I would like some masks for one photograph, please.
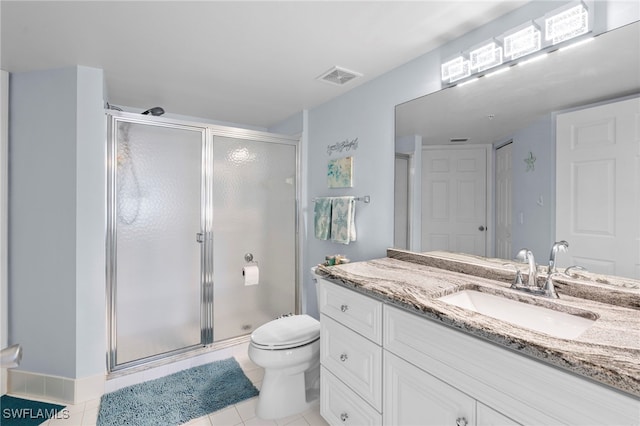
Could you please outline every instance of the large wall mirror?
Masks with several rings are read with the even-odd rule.
[[[610,218],[612,229],[623,224],[615,214],[605,210],[603,198],[627,199],[637,215],[640,200],[640,23],[636,22],[600,35],[569,49],[550,52],[541,59],[509,67],[508,71],[480,78],[472,83],[448,88],[396,106],[396,247],[417,251],[446,250],[512,259],[519,248],[527,247],[535,253],[540,264],[544,264],[553,242],[562,239],[569,241],[569,252],[577,252],[578,245],[599,244],[596,240],[590,242],[567,235],[558,235],[562,212],[556,212],[557,197],[565,197],[557,187],[564,165],[556,160],[558,118],[570,112],[629,100],[635,110],[635,134],[631,136],[633,147],[628,156],[634,158],[635,178],[630,181],[617,181],[612,177],[615,187],[602,184],[602,179],[591,177],[593,187],[592,200],[578,203],[581,211],[591,212],[590,220],[596,222],[605,216]],[[627,224],[631,229],[615,229],[616,233],[634,234],[632,259],[618,259],[633,265],[623,273],[603,259],[583,259],[594,272],[640,278],[640,215]],[[617,132],[615,127],[599,126],[579,130],[591,140]],[[476,166],[485,170],[486,179],[477,173]],[[581,183],[580,189],[584,194],[588,179]],[[459,220],[451,226],[452,216]]]

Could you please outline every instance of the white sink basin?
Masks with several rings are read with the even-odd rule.
[[[438,300],[494,318],[509,322],[519,326],[544,333],[558,338],[571,339],[578,337],[593,324],[595,320],[558,311],[474,290],[464,290],[439,298]]]

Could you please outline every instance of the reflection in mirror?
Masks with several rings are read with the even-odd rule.
[[[576,168],[576,159],[556,159],[556,148],[573,144],[602,144],[621,131],[613,121],[605,123],[606,113],[595,109],[589,122],[568,123],[568,140],[556,140],[556,122],[576,120],[569,112],[627,100],[631,107],[630,117],[636,117],[625,139],[632,142],[621,156],[634,159],[632,168],[640,165],[640,97],[640,23],[637,22],[600,35],[581,45],[548,53],[542,59],[516,65],[497,75],[480,77],[472,83],[453,87],[396,106],[396,152],[411,156],[415,179],[408,186],[414,188],[409,199],[406,220],[409,227],[408,248],[414,251],[446,250],[512,259],[519,249],[526,247],[537,254],[540,264],[544,264],[554,241],[567,240],[570,245],[568,252],[558,254],[558,265],[584,264],[594,272],[640,278],[640,198],[637,178],[632,182],[615,181],[617,170],[607,155],[608,149],[601,149],[601,158],[589,158],[590,164],[607,162],[609,177],[604,178],[592,167]],[[626,250],[633,251],[623,259],[608,259],[595,254],[580,255],[582,245],[596,245],[613,236],[625,238]],[[464,234],[443,232],[445,225],[454,218],[472,223]],[[576,210],[594,213],[577,217],[585,223],[573,223],[558,230],[560,215],[574,215]],[[485,177],[466,178],[470,167],[484,156],[486,160]],[[588,178],[579,181],[582,198],[574,202],[575,194],[558,185],[579,185],[572,179],[577,170]],[[484,245],[478,250],[469,242],[471,233],[484,234]],[[479,202],[486,202],[486,217],[479,219],[471,214]],[[564,210],[556,212],[556,196],[571,199]],[[607,204],[600,196],[611,200],[627,199],[630,206]],[[483,179],[487,182],[486,191],[474,184]],[[621,273],[619,263],[627,264]]]

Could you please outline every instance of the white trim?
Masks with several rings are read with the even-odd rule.
[[[8,370],[8,393],[16,396],[20,396],[38,400],[45,400],[58,402],[66,404],[76,404],[101,397],[104,393],[105,389],[105,375],[97,375],[78,379],[74,379],[19,370]]]
[[[493,147],[490,143],[482,146],[486,149],[486,164],[487,168],[486,173],[486,183],[487,187],[485,207],[486,211],[486,227],[488,228],[491,223],[491,229],[487,229],[486,236],[485,257],[493,257],[495,254],[495,230],[493,224],[495,224],[495,209],[493,208],[495,200],[494,196],[495,188],[495,179],[494,160],[495,162]]]

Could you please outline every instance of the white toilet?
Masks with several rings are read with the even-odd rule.
[[[310,407],[319,397],[320,362],[320,322],[308,315],[293,315],[271,321],[257,328],[251,335],[251,340],[248,351],[249,358],[257,365],[264,368],[264,376],[256,408],[256,415],[263,419],[274,419],[283,418],[303,411]]]

